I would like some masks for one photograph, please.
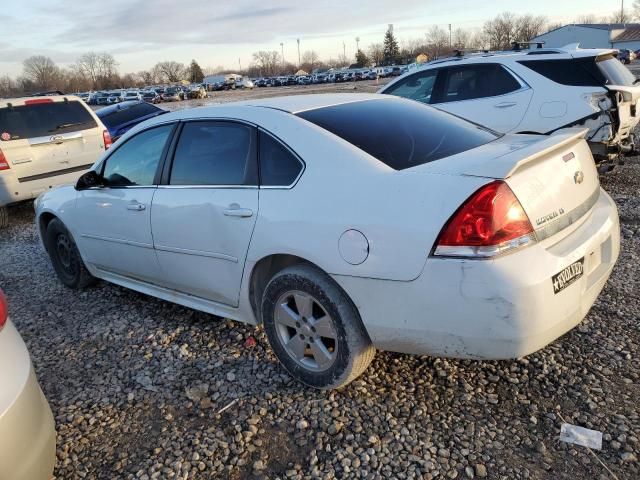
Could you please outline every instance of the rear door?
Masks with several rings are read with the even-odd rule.
[[[11,169],[21,183],[87,169],[94,163],[104,147],[103,130],[81,101],[49,98],[37,98],[32,100],[25,100],[23,105],[14,105],[0,108],[0,147],[8,161]]]
[[[526,112],[533,93],[531,89],[502,65],[482,63],[451,67],[441,69],[441,78],[433,99],[431,103],[439,109],[452,113],[503,133],[508,133],[519,125]]]
[[[228,305],[237,306],[247,251],[258,213],[257,141],[255,128],[242,123],[227,121],[192,121],[184,124],[176,146],[173,160],[154,197],[151,219],[154,244],[163,274],[163,285],[171,289]]]

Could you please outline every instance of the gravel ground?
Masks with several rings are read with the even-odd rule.
[[[620,207],[623,236],[622,254],[612,276],[586,320],[580,326],[541,351],[517,361],[483,362],[439,359],[380,352],[365,374],[340,392],[318,392],[293,382],[273,357],[262,330],[200,313],[102,282],[81,293],[60,285],[37,239],[30,204],[13,209],[10,228],[0,231],[0,284],[9,297],[11,316],[29,347],[39,379],[54,413],[58,430],[56,478],[143,479],[407,478],[574,479],[640,479],[640,359],[640,278],[637,261],[640,254],[640,161],[634,160],[601,179]],[[598,456],[610,473],[584,448],[558,441],[562,420],[604,432],[604,444]]]

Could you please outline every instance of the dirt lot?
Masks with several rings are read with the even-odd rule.
[[[517,361],[483,362],[438,359],[380,352],[366,374],[340,392],[319,392],[292,382],[273,357],[261,329],[219,319],[102,282],[83,292],[68,290],[58,282],[37,238],[30,204],[12,210],[10,227],[0,232],[0,284],[9,297],[11,316],[29,346],[40,382],[53,410],[58,432],[56,479],[167,478],[194,479],[323,478],[407,479],[412,478],[569,479],[640,479],[640,358],[640,159],[635,159],[601,179],[619,206],[622,223],[622,253],[611,279],[583,324],[541,351]],[[562,420],[604,432],[603,450],[596,454],[610,472],[585,449],[558,441]],[[257,95],[316,90],[315,86],[218,93],[209,102]],[[183,107],[204,101],[191,101],[173,105]],[[255,346],[245,343],[249,337],[257,339]],[[371,88],[359,82],[357,91]]]

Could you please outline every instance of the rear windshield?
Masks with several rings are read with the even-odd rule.
[[[30,105],[18,106],[7,108],[0,108],[0,137],[3,141],[48,136],[93,128],[97,126],[96,122],[80,101],[64,101],[62,102],[38,103]]]
[[[107,128],[125,124],[133,120],[155,113],[164,112],[160,109],[147,103],[138,103],[127,108],[121,109],[117,109],[107,112],[102,112],[99,110],[96,112]]]
[[[359,148],[395,170],[401,170],[420,165],[463,152],[493,141],[498,137],[496,133],[457,117],[414,101],[395,99],[379,99],[353,102],[301,112],[297,115],[331,132]]]
[[[635,77],[612,53],[595,57],[585,57],[569,59],[527,60],[518,62],[523,65],[555,82],[563,85],[574,86],[633,85]]]
[[[636,80],[636,78],[625,65],[612,55],[603,56],[597,57],[596,62],[598,68],[606,79],[606,84],[610,85],[627,86],[633,85]]]

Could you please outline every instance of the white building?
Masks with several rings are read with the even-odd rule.
[[[579,43],[581,48],[612,48],[621,49],[625,48],[635,50],[640,48],[640,24],[636,23],[630,23],[626,24],[572,24],[563,26],[555,29],[531,39],[534,42],[545,42],[545,47],[562,47],[569,44],[575,43]]]

